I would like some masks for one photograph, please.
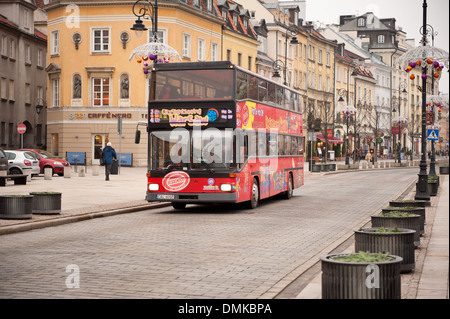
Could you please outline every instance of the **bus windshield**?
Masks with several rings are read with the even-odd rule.
[[[191,70],[162,70],[155,73],[155,77],[156,86],[154,100],[157,101],[204,100],[226,100],[233,99],[233,70],[229,69],[206,69],[200,70],[195,69]]]
[[[202,131],[175,130],[171,131],[155,131],[151,133],[151,145],[152,149],[151,170],[172,170],[172,169],[209,171],[214,170],[227,170],[236,168],[235,156],[233,152],[235,139],[233,139],[233,130],[226,130],[211,129]]]

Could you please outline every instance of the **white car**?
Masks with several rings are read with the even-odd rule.
[[[27,151],[5,150],[5,153],[8,160],[8,174],[25,174],[25,171],[31,170],[31,176],[38,175],[40,171],[39,161],[32,152]]]

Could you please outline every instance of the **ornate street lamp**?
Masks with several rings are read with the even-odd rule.
[[[35,106],[36,112],[39,115],[40,114],[42,109],[46,108],[46,103],[44,99],[40,98],[39,99],[38,97],[37,102]]]
[[[347,146],[346,154],[345,163],[350,169],[349,154],[349,119],[353,119],[356,115],[357,111],[353,106],[343,106],[345,107],[341,108],[339,113],[342,118],[346,120],[347,133],[346,134],[346,148]]]
[[[295,26],[291,26],[286,29],[285,35],[285,49],[284,62],[280,60],[277,60],[273,62],[273,68],[275,71],[273,75],[273,77],[278,78],[280,78],[280,75],[279,70],[283,69],[284,81],[283,85],[288,85],[287,80],[287,49],[288,39],[291,38],[290,43],[295,45],[299,43],[296,36],[298,32],[297,31],[294,27]]]
[[[449,56],[447,52],[441,49],[427,45],[427,4],[426,0],[423,0],[423,24],[421,29],[422,39],[422,45],[413,49],[408,51],[399,58],[399,63],[402,68],[406,68],[407,73],[413,68],[417,66],[422,68],[422,150],[422,154],[420,164],[419,178],[417,183],[415,199],[418,200],[426,200],[428,205],[430,205],[430,195],[428,191],[428,181],[426,157],[426,91],[427,71],[428,65],[435,68],[437,72],[433,72],[433,76],[440,73],[445,66],[448,67],[449,60]],[[414,79],[414,75],[412,73],[409,78]]]

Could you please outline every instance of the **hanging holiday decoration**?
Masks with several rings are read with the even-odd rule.
[[[182,60],[178,52],[170,46],[166,44],[162,43],[157,39],[155,39],[150,42],[140,46],[133,50],[129,58],[130,62],[134,56],[139,64],[143,61],[148,61],[143,64],[143,70],[144,74],[148,74],[152,64],[150,61],[154,63],[169,63],[173,57],[180,61]]]
[[[393,127],[398,127],[402,128],[406,126],[408,122],[406,118],[399,116],[392,118],[392,123]]]
[[[339,113],[343,119],[353,119],[356,114],[357,110],[354,107],[350,106],[344,106]]]
[[[427,66],[432,68],[430,75],[431,76],[437,79],[440,78],[441,74],[445,66],[449,67],[449,54],[445,51],[436,47],[434,47],[427,45],[423,45],[425,46],[420,46],[408,51],[399,58],[400,67],[404,69],[408,73],[417,67]],[[422,79],[427,79],[427,74],[423,72]],[[413,80],[415,76],[411,74],[409,79]],[[422,69],[420,72],[422,73]]]

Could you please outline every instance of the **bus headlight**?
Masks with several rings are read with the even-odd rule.
[[[159,184],[151,183],[152,184],[148,184],[148,190],[151,191],[159,191]]]
[[[220,186],[220,190],[224,192],[230,192],[232,189],[232,185],[230,184],[221,184]]]

